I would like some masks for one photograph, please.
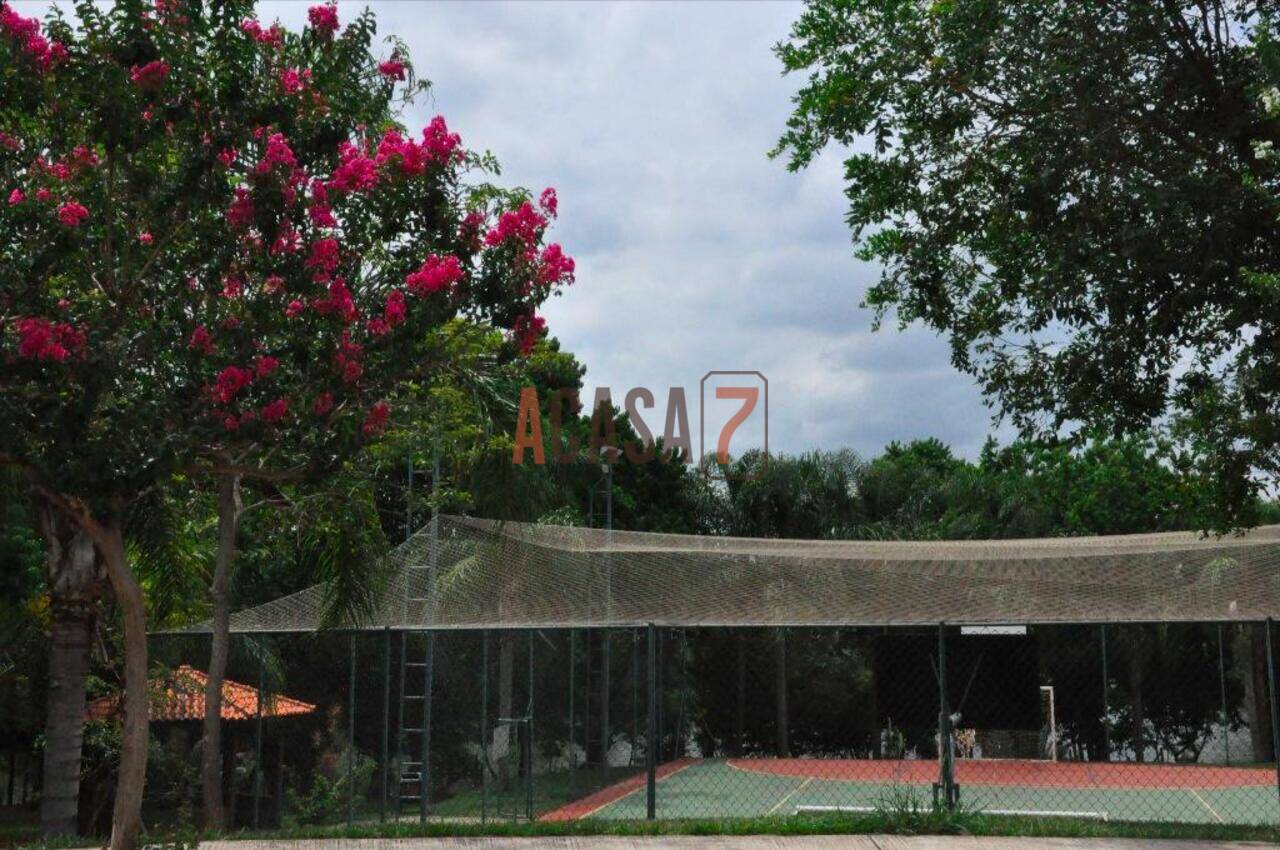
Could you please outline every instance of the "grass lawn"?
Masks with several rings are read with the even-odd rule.
[[[923,834],[953,834],[1038,837],[1108,837],[1256,841],[1280,843],[1280,828],[1223,824],[1178,824],[1153,822],[1081,821],[1058,818],[1001,817],[962,812],[952,813],[885,811],[865,814],[823,814],[718,820],[618,821],[595,819],[554,823],[492,822],[485,824],[466,822],[359,824],[350,829],[337,826],[316,826],[260,832],[242,831],[218,835],[190,833],[182,836],[148,835],[147,841],[189,847],[195,839],[253,839],[388,838],[470,836],[697,835]],[[11,821],[0,828],[0,846],[47,849],[91,845],[92,840],[46,843],[34,838],[38,827],[32,822],[17,830]]]

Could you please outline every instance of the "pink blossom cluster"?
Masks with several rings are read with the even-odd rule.
[[[352,341],[349,331],[344,331],[333,357],[334,364],[343,380],[348,383],[356,383],[363,374],[363,364],[364,350],[361,345]]]
[[[279,421],[286,415],[288,408],[288,403],[286,398],[279,398],[264,406],[261,411],[261,416],[264,422],[273,423]]]
[[[345,141],[340,144],[339,155],[339,165],[335,168],[327,185],[327,189],[345,192],[367,191],[377,184],[377,163],[364,148]]]
[[[69,156],[69,163],[75,170],[86,170],[98,165],[100,161],[95,151],[83,145],[78,145],[73,150]]]
[[[301,92],[309,86],[311,78],[310,69],[285,67],[279,71],[279,79],[282,90],[287,94],[296,94]]]
[[[214,383],[208,390],[213,401],[217,404],[225,405],[230,403],[245,389],[256,380],[267,377],[275,370],[277,363],[273,357],[259,357],[252,369],[233,365],[224,368],[217,376]],[[269,423],[279,422],[288,412],[288,400],[282,397],[274,400],[262,407],[260,414],[263,421]],[[227,430],[234,431],[256,419],[259,415],[250,410],[242,413],[239,417],[229,413],[224,416],[223,423]]]
[[[36,18],[26,18],[16,12],[6,3],[0,2],[0,32],[18,45],[23,54],[29,58],[36,67],[45,72],[56,62],[65,61],[68,55],[64,46],[58,42],[51,42],[41,34],[39,22]]]
[[[235,198],[227,210],[225,215],[228,223],[235,229],[246,229],[253,223],[255,209],[252,196],[248,187],[241,185],[234,189]]]
[[[388,296],[382,317],[375,317],[366,324],[371,335],[379,337],[387,334],[395,327],[400,325],[407,321],[407,305],[404,292],[400,290],[393,290]]]
[[[541,194],[539,200],[539,205],[546,215],[552,218],[556,217],[558,210],[558,199],[556,191],[553,187],[547,187]]]
[[[268,355],[261,355],[254,360],[254,371],[256,379],[263,379],[268,377],[276,371],[279,365],[278,359]]]
[[[60,206],[57,213],[59,221],[63,224],[69,227],[77,227],[89,217],[89,211],[81,204],[75,201],[69,201]]]
[[[290,222],[284,222],[281,226],[275,239],[270,247],[269,252],[272,256],[286,255],[293,254],[300,250],[302,237],[299,231]]]
[[[406,78],[406,68],[405,64],[399,61],[393,59],[379,63],[377,67],[380,74],[385,78],[389,80],[402,81]]]
[[[259,174],[267,173],[277,166],[281,166],[292,171],[298,168],[297,160],[286,138],[283,133],[277,132],[270,135],[267,140],[263,157],[255,167],[255,172]]]
[[[188,342],[188,348],[197,351],[206,356],[212,355],[215,351],[215,344],[212,335],[208,329],[203,326],[197,326],[193,331]]]
[[[139,90],[153,92],[161,88],[171,71],[169,64],[162,60],[154,60],[141,66],[132,66],[130,76],[131,81]]]
[[[341,259],[339,242],[334,238],[326,237],[312,243],[309,256],[305,263],[305,267],[313,270],[314,280],[321,282],[330,280],[340,264]]]
[[[460,222],[458,232],[458,238],[472,250],[478,250],[481,243],[481,233],[485,220],[484,213],[474,210],[467,213]]]
[[[328,191],[323,181],[313,180],[311,184],[311,190],[312,202],[308,209],[308,213],[313,225],[317,227],[334,228],[338,226],[338,222],[333,214],[328,201]]]
[[[512,336],[523,354],[528,355],[546,329],[546,322],[544,318],[535,314],[517,316],[512,329]]]
[[[79,353],[83,349],[85,342],[85,334],[69,323],[54,323],[39,317],[26,317],[16,321],[15,325],[19,338],[18,353],[20,357],[30,359],[63,362],[73,353]]]
[[[331,36],[340,28],[336,2],[309,7],[308,18],[311,27],[323,36]]]
[[[379,401],[371,406],[362,425],[362,431],[367,436],[374,436],[382,434],[385,430],[389,420],[390,406],[386,401]]]
[[[446,290],[463,277],[463,271],[458,258],[451,255],[442,257],[433,253],[428,256],[418,270],[407,275],[405,281],[410,291],[415,295],[422,296]]]
[[[228,404],[244,389],[252,383],[254,375],[253,370],[232,365],[223,369],[218,375],[210,391],[214,399],[221,404]]]
[[[245,19],[241,24],[241,30],[259,43],[278,49],[283,45],[283,30],[278,23],[274,23],[271,27],[264,29],[256,19]]]
[[[532,249],[548,224],[548,219],[534,209],[533,205],[526,201],[518,209],[503,212],[494,228],[485,235],[485,243],[492,248],[511,240],[515,241],[527,249]]]
[[[379,143],[375,156],[375,162],[380,167],[388,169],[398,164],[400,172],[406,175],[418,175],[425,172],[428,159],[427,148],[410,139],[405,139],[395,129],[388,129]]]
[[[329,285],[327,298],[315,301],[313,305],[314,309],[322,315],[335,315],[347,324],[355,321],[359,314],[354,302],[353,296],[344,279],[340,276],[333,278]]]
[[[539,260],[536,276],[539,285],[546,288],[551,288],[561,285],[568,285],[574,282],[575,261],[569,256],[565,254],[558,243],[552,243],[544,247]]]
[[[444,116],[436,115],[423,130],[423,145],[427,150],[432,160],[438,163],[445,163],[462,154],[460,135],[449,131]]]

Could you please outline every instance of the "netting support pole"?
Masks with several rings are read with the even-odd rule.
[[[384,629],[383,652],[383,705],[381,751],[381,782],[379,810],[379,823],[385,823],[388,792],[389,743],[390,707],[390,676],[391,634],[390,627],[386,625]]]
[[[636,751],[639,734],[638,723],[639,706],[638,701],[639,657],[639,629],[632,629],[630,633],[631,639],[631,651],[632,664],[631,677],[632,691],[631,732],[630,736],[631,742],[631,750],[628,761],[628,766],[634,766],[636,759]]]
[[[407,648],[409,631],[401,631],[399,635],[399,663],[397,675],[397,702],[395,732],[394,737],[396,752],[394,811],[393,821],[399,822],[403,805],[403,779],[404,769],[403,762],[407,760],[408,750],[404,740],[404,718]]]
[[[609,749],[611,730],[611,719],[610,715],[611,703],[611,651],[610,642],[611,632],[608,628],[599,630],[599,636],[601,657],[600,666],[599,723],[600,745],[600,780],[603,787],[608,785]]]
[[[1111,761],[1111,755],[1109,696],[1109,679],[1106,627],[1104,623],[1100,628],[1100,642],[1102,681],[1102,718],[1104,749],[1104,761]]]
[[[528,634],[528,706],[526,712],[526,820],[532,823],[533,794],[534,744],[533,729],[534,707],[535,649],[535,630],[530,630]]]
[[[1220,722],[1222,730],[1224,749],[1224,762],[1230,765],[1230,751],[1226,684],[1224,638],[1223,633],[1223,626],[1220,622],[1217,627],[1219,671],[1221,711]]]
[[[355,751],[354,737],[355,725],[356,656],[356,633],[352,630],[349,634],[349,679],[348,702],[348,739],[347,768],[347,801],[346,824],[349,830],[353,824],[354,808],[354,773]]]
[[[946,636],[945,623],[940,622],[938,626],[938,678],[940,703],[939,718],[940,782],[944,808],[954,809],[957,801],[954,773],[951,720],[947,688]]]
[[[481,825],[487,823],[487,799],[488,777],[490,766],[489,756],[488,705],[488,667],[489,635],[488,630],[483,630],[481,636],[482,643],[481,662],[481,715],[480,719],[481,757]]]
[[[260,828],[260,803],[262,792],[262,781],[263,777],[262,764],[263,736],[263,703],[265,684],[265,661],[260,654],[259,661],[258,691],[256,700],[255,733],[255,753],[253,787],[253,825],[255,830]]]
[[[653,623],[647,625],[647,677],[648,681],[646,742],[645,751],[647,777],[646,782],[646,818],[653,821],[656,817],[656,771],[657,755],[655,745],[657,730],[656,712],[657,708],[657,672],[656,629]]]
[[[1277,783],[1277,790],[1280,795],[1280,734],[1276,734],[1280,727],[1280,702],[1277,698],[1275,665],[1273,655],[1273,618],[1267,618],[1265,625],[1266,655],[1267,666],[1268,686],[1270,700],[1273,755],[1276,761]]]
[[[430,756],[430,747],[432,712],[432,697],[433,691],[435,636],[433,631],[429,630],[426,633],[426,652],[424,674],[425,678],[424,685],[421,743],[421,757],[419,795],[420,808],[419,806],[420,823],[427,823],[429,811],[429,799],[431,783]]]
[[[570,628],[568,636],[568,731],[567,737],[568,743],[568,761],[570,788],[573,796],[576,800],[576,786],[577,782],[575,744],[575,680],[576,648],[576,631]]]

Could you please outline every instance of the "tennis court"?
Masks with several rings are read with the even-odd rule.
[[[1103,819],[1227,823],[1273,822],[1280,816],[1274,771],[1269,768],[1159,764],[1061,762],[1021,760],[960,760],[955,767],[963,804],[967,808],[999,813]],[[751,759],[682,759],[659,766],[657,784],[657,805],[668,818],[707,818],[802,814],[813,811],[868,811],[889,797],[909,793],[928,806],[938,771],[936,760]],[[642,773],[543,815],[541,820],[571,820],[584,818],[629,819],[645,818],[645,775]]]

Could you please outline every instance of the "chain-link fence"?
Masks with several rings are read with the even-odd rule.
[[[430,819],[463,822],[601,819],[799,817],[815,812],[947,807],[996,813],[1133,821],[1280,824],[1276,760],[1273,637],[1267,623],[1175,623],[1005,627],[817,628],[668,628],[381,631],[235,636],[224,728],[224,790],[234,825],[258,826]],[[154,745],[147,810],[152,822],[192,816],[198,802],[199,692],[198,674],[208,656],[207,636],[156,636],[153,650],[160,663],[153,700],[178,704],[153,714]]]

